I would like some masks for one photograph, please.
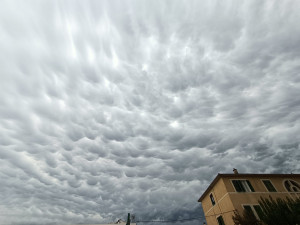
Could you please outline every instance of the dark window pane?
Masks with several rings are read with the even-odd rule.
[[[255,205],[253,206],[257,214],[260,219],[263,217],[263,213],[261,207],[259,205]]]
[[[256,192],[255,191],[249,180],[246,180],[247,183],[252,192]]]
[[[243,186],[241,181],[239,180],[232,180],[232,182],[237,192],[245,192],[245,188]]]
[[[210,194],[210,198],[213,206],[214,204],[215,206],[215,201],[213,195],[214,194]]]
[[[254,215],[253,211],[252,210],[251,206],[247,205],[245,205],[243,206],[246,211],[251,214]]]
[[[224,221],[222,217],[223,216],[219,216],[217,219],[219,225],[225,225]]]
[[[300,188],[299,184],[292,180],[289,181],[293,184],[291,185],[293,185],[297,187],[299,190]]]
[[[293,186],[292,189],[294,192],[298,192],[299,191],[298,188]]]
[[[285,184],[285,188],[289,191],[291,191],[289,182],[287,181],[285,181],[284,186]]]
[[[276,192],[276,190],[272,184],[271,181],[267,180],[263,180],[263,182],[269,192]]]
[[[300,192],[300,185],[296,182],[292,180],[286,180],[284,184],[286,189],[290,192]]]

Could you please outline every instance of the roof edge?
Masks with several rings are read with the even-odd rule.
[[[198,200],[198,202],[202,202],[202,201],[207,194],[217,182],[221,177],[236,177],[238,178],[247,176],[250,177],[257,177],[255,176],[262,177],[296,177],[300,177],[300,174],[250,174],[244,173],[232,174],[234,173],[226,174],[222,174],[218,173],[216,177],[214,179],[201,196]]]
[[[211,189],[220,178],[222,174],[218,173],[217,175],[208,187],[201,196],[198,200],[198,202],[202,202],[203,199],[206,195]]]

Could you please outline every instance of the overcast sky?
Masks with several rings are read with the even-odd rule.
[[[128,211],[141,220],[194,218],[202,216],[200,205],[197,201],[217,173],[232,173],[233,166],[243,173],[300,173],[300,146],[300,1],[220,1],[171,1],[1,1],[0,16],[0,224],[56,224],[112,222],[119,218],[125,219]]]

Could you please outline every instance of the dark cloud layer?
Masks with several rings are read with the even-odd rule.
[[[234,166],[241,172],[270,173],[282,173],[299,172],[300,117],[300,53],[299,2],[295,1],[158,1],[48,1],[36,2],[5,1],[0,8],[0,181],[0,224],[57,224],[110,222],[118,218],[125,218],[128,211],[134,213],[139,220],[167,220],[191,218],[203,216],[197,200],[217,172],[230,172]]]

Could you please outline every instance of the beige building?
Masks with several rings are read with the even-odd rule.
[[[260,208],[257,201],[262,197],[268,198],[270,196],[275,199],[278,198],[283,198],[290,197],[294,199],[300,197],[300,174],[239,174],[235,168],[233,174],[218,174],[197,202],[202,202],[202,205],[207,223],[207,225],[234,225],[232,218],[235,210],[242,214],[244,209],[253,212],[255,216],[259,219],[257,212]]]

